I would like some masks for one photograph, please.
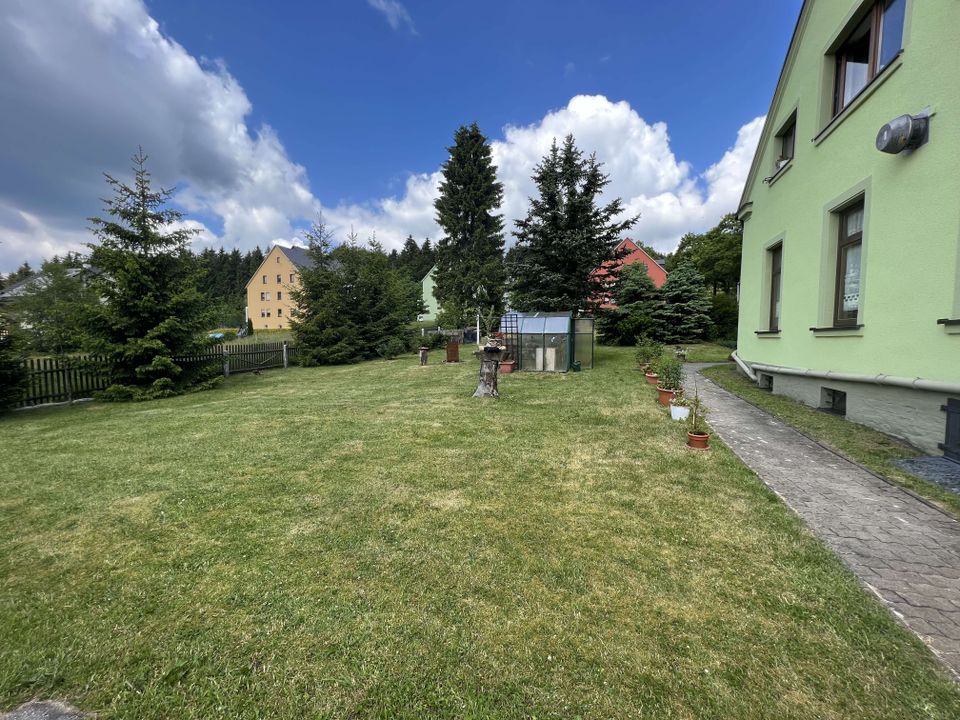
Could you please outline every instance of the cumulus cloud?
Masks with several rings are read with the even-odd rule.
[[[417,34],[413,21],[406,7],[397,0],[368,0],[368,4],[383,15],[392,29],[398,31],[405,28],[413,35]]]
[[[149,166],[158,184],[177,187],[176,202],[189,213],[184,225],[200,229],[196,244],[246,248],[295,241],[299,231],[321,213],[338,241],[353,229],[362,239],[375,235],[386,247],[398,247],[406,236],[439,238],[433,203],[438,194],[439,168],[409,175],[400,194],[359,204],[324,205],[312,194],[305,168],[291,160],[273,128],[248,126],[251,104],[242,87],[223,64],[200,61],[161,31],[140,0],[8,0],[0,8],[0,131],[5,139],[0,148],[0,270],[9,271],[25,259],[30,261],[81,248],[90,238],[84,218],[102,211],[98,200],[106,191],[101,172],[129,178],[129,157],[141,143],[152,155]],[[645,121],[628,103],[599,96],[578,96],[533,124],[491,131],[493,158],[505,189],[503,210],[508,236],[535,191],[530,176],[552,141],[572,132],[582,150],[595,153],[613,180],[605,195],[623,198],[628,212],[643,214],[633,236],[666,251],[673,248],[683,232],[704,229],[735,208],[764,122],[762,117],[745,124],[721,158],[700,174],[674,155],[665,123]],[[399,13],[397,23],[405,23],[403,5],[381,0],[370,4]]]
[[[665,123],[647,123],[626,101],[614,102],[602,96],[576,96],[563,108],[549,112],[540,121],[526,126],[506,126],[502,138],[491,141],[492,153],[504,191],[503,214],[508,235],[516,219],[522,218],[535,188],[530,176],[553,142],[572,132],[581,151],[595,153],[612,180],[605,190],[605,200],[622,197],[627,214],[642,214],[631,235],[663,251],[671,251],[685,232],[703,230],[715,224],[724,213],[735,211],[765,119],[760,116],[741,127],[735,142],[718,161],[698,176],[689,164],[674,157]],[[432,207],[441,177],[439,171],[409,176],[402,196],[382,199],[366,205],[342,206],[324,211],[326,219],[337,234],[352,226],[364,237],[374,233],[388,246],[398,245],[409,232],[418,238],[439,236]]]
[[[0,267],[70,249],[89,239],[83,219],[102,210],[97,199],[106,193],[101,171],[129,178],[129,158],[141,143],[152,157],[148,165],[158,184],[180,187],[176,199],[190,214],[223,226],[217,233],[204,224],[201,240],[245,248],[296,235],[297,229],[321,210],[310,190],[304,168],[292,161],[269,125],[251,131],[246,121],[252,105],[241,87],[222,64],[203,64],[161,31],[140,0],[9,0],[0,10],[0,101],[0,135],[6,139],[0,147]]]

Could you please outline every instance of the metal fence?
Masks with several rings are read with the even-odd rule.
[[[71,356],[64,358],[28,358],[23,361],[26,376],[25,391],[15,407],[30,407],[92,398],[95,393],[106,389],[112,383],[112,366],[107,358],[96,356]],[[297,362],[298,354],[297,348],[283,342],[253,344],[226,344],[212,346],[197,354],[173,358],[178,365],[214,366],[226,376],[233,373],[248,372],[288,366]]]

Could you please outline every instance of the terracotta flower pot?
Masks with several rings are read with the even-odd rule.
[[[505,361],[500,363],[499,369],[502,374],[510,374],[514,372],[516,367],[516,363],[513,359],[509,361]]]
[[[701,434],[696,434],[688,431],[688,438],[687,442],[688,446],[697,449],[709,449],[709,434],[705,433]]]
[[[656,385],[658,381],[658,376],[656,373],[646,372],[645,375],[647,382],[652,385]]]
[[[676,391],[666,388],[658,387],[658,402],[664,406],[669,406],[676,395]]]

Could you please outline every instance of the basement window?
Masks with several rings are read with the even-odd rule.
[[[757,373],[757,385],[759,389],[772,392],[773,388],[773,375],[762,373]]]
[[[847,397],[846,392],[830,388],[821,387],[821,395],[820,410],[832,414],[842,417],[846,417],[846,403]]]

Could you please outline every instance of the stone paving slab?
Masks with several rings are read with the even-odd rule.
[[[685,365],[688,393],[696,380],[700,396],[709,411],[707,419],[716,434],[841,557],[871,592],[881,599],[899,620],[922,639],[960,680],[960,521],[830,451],[769,414],[726,391],[698,373],[706,364]]]

